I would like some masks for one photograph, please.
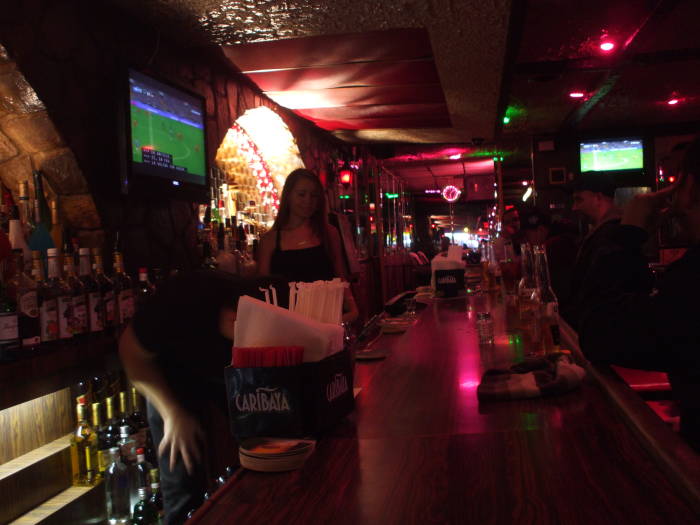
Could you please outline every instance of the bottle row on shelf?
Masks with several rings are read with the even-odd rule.
[[[157,461],[147,420],[144,415],[142,399],[134,387],[130,388],[130,404],[125,391],[118,392],[118,408],[114,403],[114,396],[105,397],[101,402],[96,392],[81,394],[76,399],[77,426],[71,437],[71,456],[73,484],[79,486],[89,486],[104,481],[106,500],[106,513],[109,523],[132,523],[157,524],[163,514],[163,503],[160,487],[159,470],[153,466]]]
[[[22,249],[13,249],[13,256],[0,262],[1,277],[0,290],[0,359],[9,360],[28,355],[40,347],[96,333],[119,330],[129,322],[138,306],[154,293],[154,285],[150,282],[147,269],[141,267],[137,283],[124,271],[123,258],[119,252],[114,252],[113,273],[111,277],[106,276],[102,257],[97,249],[79,248],[76,254],[67,249],[61,254],[56,248],[48,248],[45,260],[40,250],[31,251],[31,264],[27,265]]]
[[[242,275],[250,275],[255,273],[257,249],[258,245],[258,231],[254,225],[246,223],[236,225],[236,219],[227,219],[220,221],[214,220],[204,223],[199,232],[198,242],[201,248],[202,260],[202,268],[216,268]]]

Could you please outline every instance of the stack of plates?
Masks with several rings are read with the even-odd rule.
[[[241,466],[250,470],[265,472],[280,472],[294,470],[302,467],[304,463],[314,450],[316,441],[312,440],[279,438],[251,438],[242,442],[239,448],[239,457]]]

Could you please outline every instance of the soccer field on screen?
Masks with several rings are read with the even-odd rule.
[[[611,171],[616,170],[639,169],[643,168],[643,150],[640,148],[628,148],[630,149],[589,151],[581,153],[581,172],[594,171]]]
[[[150,112],[131,105],[132,151],[132,162],[143,163],[141,147],[149,146],[157,151],[172,155],[172,161],[175,166],[184,166],[189,174],[205,176],[204,130]]]

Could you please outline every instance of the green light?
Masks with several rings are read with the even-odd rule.
[[[385,197],[388,199],[395,199],[399,197],[399,194],[397,193],[385,193]]]
[[[492,160],[495,162],[498,161],[498,157],[496,157],[494,156]]]
[[[503,119],[503,124],[509,124],[510,122],[510,117],[506,116],[504,116]]]
[[[352,197],[349,195],[340,195],[339,198],[342,199],[349,199]]]
[[[504,158],[502,155],[500,158],[501,163],[502,161],[503,163]]]

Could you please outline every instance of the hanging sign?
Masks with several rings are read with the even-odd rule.
[[[453,185],[448,185],[443,188],[442,193],[443,198],[447,201],[451,203],[457,201],[461,194],[461,190]]]

